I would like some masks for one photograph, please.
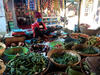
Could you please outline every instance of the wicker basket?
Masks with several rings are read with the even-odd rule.
[[[0,67],[1,65],[0,71],[0,75],[3,75],[4,70],[5,72],[6,67],[3,61],[3,60],[0,59]]]
[[[81,33],[86,34],[92,36],[92,35],[96,35],[98,31],[98,30],[87,29],[82,27],[80,27],[80,29]]]
[[[72,37],[70,38],[77,39],[78,39],[78,36],[82,37],[87,38],[90,36],[88,35],[84,33],[85,34],[81,33],[73,33],[69,35]]]
[[[9,58],[7,59],[10,60],[16,57],[16,54],[20,54],[23,55],[29,52],[29,51],[26,47],[22,47],[18,46],[20,47],[15,47],[9,48],[5,50],[4,55],[5,55]],[[14,53],[14,54],[13,55],[13,53]]]
[[[5,44],[8,46],[12,43],[24,42],[25,41],[25,37],[9,37],[11,38],[6,38],[5,40]]]
[[[77,48],[84,49],[82,48],[87,48],[89,46],[87,46],[83,44],[84,45],[80,44],[78,45],[76,45],[72,47],[72,50],[77,50]],[[96,56],[100,55],[100,53],[94,54],[86,54],[81,52],[77,52],[82,56]],[[94,48],[98,49],[99,52],[99,48],[95,47]]]
[[[75,65],[79,64],[79,63],[81,59],[80,55],[78,55],[75,51],[67,50],[55,49],[57,50],[53,50],[49,51],[47,55],[51,62],[60,68],[66,68],[68,66],[64,64],[59,64],[54,61],[52,57],[51,59],[52,54],[57,53],[63,53],[64,52],[76,55],[78,58],[78,62],[73,64],[71,64],[71,66],[75,66]]]
[[[83,63],[85,60],[85,58],[83,58],[80,62],[81,71],[86,75],[87,75],[85,71],[83,69]]]
[[[6,45],[0,42],[0,46],[4,47],[1,49],[0,50],[0,56],[4,53],[6,46]]]

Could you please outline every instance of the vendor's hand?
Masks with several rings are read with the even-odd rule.
[[[48,39],[49,37],[46,35],[43,36]]]

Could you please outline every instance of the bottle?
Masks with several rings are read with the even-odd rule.
[[[79,26],[75,24],[75,27],[74,32],[76,33],[80,33],[80,29]]]

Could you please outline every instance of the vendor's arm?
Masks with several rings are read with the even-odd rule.
[[[37,23],[32,24],[31,26],[33,33],[33,37],[35,37],[35,30],[34,30],[36,26],[37,28]]]
[[[44,25],[44,30],[48,29],[47,28],[46,26],[42,21],[43,27]]]

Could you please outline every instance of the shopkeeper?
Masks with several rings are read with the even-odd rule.
[[[36,23],[35,21],[35,23],[31,25],[33,33],[33,37],[38,38],[39,37],[44,38],[42,37],[47,37],[45,33],[45,32],[47,29],[46,25],[42,22],[42,17],[41,13],[37,12],[35,12]]]

